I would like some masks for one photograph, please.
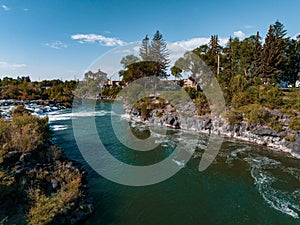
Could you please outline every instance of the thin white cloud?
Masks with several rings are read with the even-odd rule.
[[[208,44],[210,40],[210,38],[203,37],[199,38],[194,38],[182,41],[180,41],[172,43],[172,45],[176,45],[183,48],[187,50],[192,50],[202,45]],[[219,41],[220,45],[225,46],[228,40],[228,38],[219,38]]]
[[[9,11],[10,9],[8,6],[3,4],[2,6],[1,4],[2,9],[6,11]]]
[[[46,43],[45,42],[45,46],[47,46],[54,49],[60,49],[67,48],[68,46],[60,41],[54,41],[56,42]]]
[[[243,33],[240,29],[239,31],[235,31],[234,33],[234,37],[235,36],[242,39],[246,36],[245,33]]]
[[[25,11],[29,11],[29,9],[27,8],[22,9]]]
[[[98,42],[100,45],[105,46],[110,46],[108,47],[115,46],[122,46],[126,44],[127,43],[119,39],[110,37],[106,37],[102,35],[94,34],[76,34],[71,36],[71,39],[75,40],[79,40],[77,41],[82,44],[85,43],[93,43]]]
[[[3,69],[15,70],[21,68],[27,67],[27,65],[25,64],[11,63],[3,61],[0,61],[0,68]]]
[[[253,29],[255,27],[252,25],[246,25],[242,28],[249,29]]]

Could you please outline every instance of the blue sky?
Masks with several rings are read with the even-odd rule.
[[[288,31],[288,35],[293,37],[300,32],[300,15],[299,11],[300,1],[296,0],[276,1],[259,1],[255,0],[249,1],[234,1],[168,0],[164,1],[154,0],[150,1],[84,0],[37,0],[33,1],[25,0],[0,0],[0,77],[29,75],[33,80],[52,79],[56,78],[69,79],[82,77],[84,72],[95,59],[116,47],[141,40],[148,33],[151,37],[156,30],[160,30],[166,41],[178,44],[188,49],[196,47],[204,42],[213,34],[218,34],[224,43],[229,36],[237,36],[241,38],[254,34],[259,30],[263,37],[268,29],[269,25],[273,23],[278,19],[283,23]]]

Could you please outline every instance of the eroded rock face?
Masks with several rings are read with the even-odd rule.
[[[196,113],[188,108],[190,106],[185,106],[180,109],[181,113],[175,112],[172,110],[158,110],[160,109],[153,110],[149,113],[149,117],[145,119],[141,119],[140,113],[136,110],[128,110],[129,108],[127,105],[127,111],[125,106],[125,111],[129,114],[131,119],[138,121],[160,126],[164,126],[210,134],[215,134],[238,139],[261,145],[263,145],[281,150],[289,153],[298,158],[300,158],[300,134],[299,132],[288,129],[288,125],[290,120],[290,115],[282,113],[278,110],[274,110],[270,113],[277,116],[279,121],[283,124],[284,129],[281,131],[277,131],[273,130],[267,126],[257,125],[249,125],[244,121],[240,123],[231,125],[223,118],[219,117],[215,118],[208,117],[201,117],[195,116]],[[286,140],[286,137],[293,135],[295,141]]]

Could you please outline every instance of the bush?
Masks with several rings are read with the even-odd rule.
[[[259,124],[263,125],[264,124],[268,124],[270,116],[269,112],[266,111],[263,107],[258,104],[252,104],[250,105],[244,106],[239,109],[240,112],[243,113],[244,117],[247,118],[249,126],[251,124]]]
[[[227,112],[227,118],[230,125],[238,124],[242,122],[243,120],[243,116],[241,112],[233,110],[231,110]]]
[[[12,138],[11,143],[12,143],[11,147],[14,149],[19,151],[23,153],[32,151],[36,149],[39,145],[43,143],[42,138],[42,133],[40,133],[38,127],[34,124],[26,124],[18,129],[14,129],[12,132]]]
[[[21,115],[17,115],[13,117],[12,121],[13,123],[12,124],[16,130],[25,129],[24,127],[28,125],[35,129],[37,133],[43,134],[42,135],[42,137],[43,141],[47,141],[51,136],[51,133],[48,122],[48,117],[40,118],[41,117],[25,114]]]
[[[199,92],[198,96],[195,100],[196,107],[198,115],[204,115],[208,113],[210,113],[210,107],[206,97],[204,93],[203,92]]]
[[[236,109],[240,108],[241,106],[250,105],[248,104],[253,104],[255,102],[253,96],[250,95],[249,92],[245,91],[247,92],[239,92],[234,95],[233,96],[231,103],[232,106]]]
[[[75,171],[71,171],[62,166],[60,171],[55,171],[52,177],[59,181],[61,185],[59,192],[55,192],[48,196],[44,193],[42,189],[38,188],[33,188],[28,191],[28,195],[32,202],[32,206],[30,208],[28,213],[28,217],[27,221],[29,225],[41,225],[49,223],[57,214],[61,214],[66,213],[66,211],[70,209],[74,200],[81,195],[79,188],[81,184],[81,180],[82,178],[79,172]],[[39,179],[43,180],[47,180],[49,173],[44,173],[40,172]]]
[[[293,116],[291,119],[290,124],[289,122],[289,127],[290,129],[300,131],[300,119],[298,118],[296,117],[298,116]]]
[[[279,122],[276,118],[277,117],[271,117],[269,120],[268,126],[274,130],[277,131],[281,131],[283,126],[282,123]]]
[[[282,91],[278,88],[280,87],[276,86],[274,87],[268,87],[268,91],[267,89],[266,92],[262,92],[260,98],[260,103],[268,107],[273,108],[279,107],[283,104]]]
[[[195,88],[191,87],[184,87],[184,89],[188,94],[191,99],[196,99],[197,95],[197,90]]]
[[[230,91],[234,97],[235,93],[244,92],[245,92],[248,86],[248,82],[246,78],[244,76],[240,75],[237,75],[235,76],[231,79],[229,87],[230,87]]]
[[[269,113],[264,110],[264,109],[260,107],[261,108],[253,108],[250,112],[248,118],[248,124],[264,124],[268,123],[269,115]]]

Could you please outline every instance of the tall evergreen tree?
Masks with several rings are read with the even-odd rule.
[[[270,82],[271,80],[278,79],[283,73],[283,72],[280,68],[280,62],[281,64],[283,58],[281,54],[281,50],[277,45],[277,40],[275,35],[275,31],[273,25],[270,25],[269,30],[265,39],[265,43],[264,43],[262,52],[261,57],[261,69],[260,74],[262,78],[263,78],[265,82]]]
[[[220,54],[222,48],[221,47],[219,43],[219,40],[218,35],[212,35],[210,41],[208,45],[209,46],[209,50],[208,52],[211,57],[213,57],[219,54]]]
[[[213,73],[217,75],[218,65],[218,55],[220,55],[222,48],[219,43],[219,40],[218,35],[212,35],[210,41],[208,45],[208,49],[207,54],[206,54],[202,56],[200,54],[200,57],[204,59],[204,60],[213,72]]]
[[[169,55],[167,47],[167,43],[163,40],[163,38],[162,34],[158,31],[157,30],[151,42],[150,49],[150,60],[159,63],[159,68],[157,68],[156,75],[157,77],[166,78],[169,76],[166,71],[168,67],[170,62],[169,59]]]
[[[233,59],[232,52],[233,54],[232,47],[232,42],[233,40],[231,36],[226,44],[225,49],[224,47],[223,52],[226,56],[226,63],[224,67],[224,72],[222,82],[223,80],[226,85],[226,89],[227,88],[231,79],[233,75]]]
[[[261,61],[262,47],[260,40],[259,32],[257,32],[255,38],[255,42],[253,54],[253,58],[250,71],[251,78],[251,82],[252,84],[252,79],[259,77],[261,65]]]
[[[150,60],[150,43],[148,35],[148,33],[142,41],[142,43],[140,49],[140,55],[142,59],[143,60],[145,61]]]
[[[287,58],[286,56],[285,72],[282,79],[283,80],[294,86],[296,81],[299,79],[300,69],[300,38],[297,40],[292,40],[294,39],[289,40],[286,53]]]

